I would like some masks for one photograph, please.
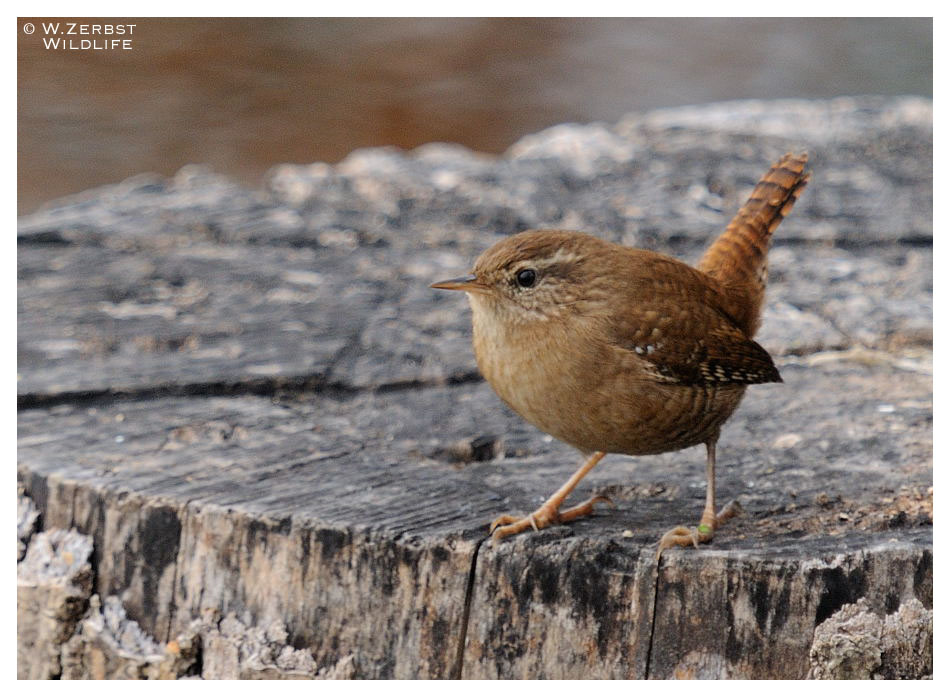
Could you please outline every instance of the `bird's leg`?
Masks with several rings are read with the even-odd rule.
[[[583,503],[563,511],[559,510],[563,502],[586,474],[605,456],[605,452],[598,451],[591,455],[587,460],[558,491],[553,494],[541,507],[526,517],[519,517],[505,514],[495,519],[490,528],[493,539],[497,540],[507,536],[522,532],[530,528],[537,531],[552,524],[567,522],[591,514],[595,503],[600,502],[612,503],[607,496],[595,496]]]
[[[718,433],[706,442],[707,455],[706,470],[707,487],[706,494],[706,502],[700,523],[695,530],[680,526],[665,533],[659,541],[656,557],[659,558],[663,550],[676,545],[683,546],[692,545],[698,547],[699,542],[705,543],[712,540],[715,530],[731,518],[741,513],[741,507],[737,501],[731,501],[717,515],[715,505],[715,480],[716,446]]]

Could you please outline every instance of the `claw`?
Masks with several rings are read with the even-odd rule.
[[[508,514],[502,515],[495,519],[491,525],[489,532],[496,541],[508,536],[522,532],[530,528],[536,532],[554,524],[570,522],[575,519],[589,515],[594,511],[594,504],[601,502],[614,506],[613,502],[607,496],[599,495],[591,498],[583,503],[563,511],[559,511],[547,503],[529,515],[519,518]]]
[[[715,516],[708,512],[704,512],[701,523],[695,528],[677,527],[664,534],[659,541],[655,558],[658,563],[663,551],[674,546],[688,547],[690,543],[698,549],[700,543],[707,543],[713,539],[715,530],[730,519],[742,513],[742,508],[738,501],[731,501]]]
[[[717,526],[720,526],[730,519],[742,514],[744,512],[739,500],[732,500],[724,506],[716,516]]]
[[[698,537],[696,530],[692,530],[679,526],[669,531],[662,536],[659,542],[655,558],[658,562],[664,550],[674,546],[687,546],[691,543],[698,548]]]
[[[520,519],[508,514],[503,514],[495,519],[490,525],[489,534],[493,534],[498,528],[518,521]]]
[[[597,451],[590,455],[582,466],[538,509],[528,516],[520,519],[507,515],[502,515],[492,523],[490,530],[493,540],[524,531],[529,527],[536,531],[555,523],[561,523],[589,514],[593,511],[593,504],[598,501],[606,501],[612,504],[606,497],[596,496],[583,504],[559,513],[560,508],[566,498],[573,490],[581,479],[607,454],[602,451]]]

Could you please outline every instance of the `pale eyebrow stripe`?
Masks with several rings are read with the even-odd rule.
[[[552,267],[569,265],[582,259],[582,255],[562,249],[557,249],[555,253],[546,257],[527,260],[522,260],[522,262],[516,265],[513,270],[517,271],[526,268],[544,269],[547,270]]]

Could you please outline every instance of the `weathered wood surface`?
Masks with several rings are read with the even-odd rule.
[[[218,677],[796,677],[872,673],[918,677],[894,647],[838,671],[828,623],[853,602],[882,617],[923,617],[932,605],[932,402],[931,105],[915,98],[714,105],[629,117],[616,126],[564,126],[524,139],[502,158],[486,158],[453,146],[359,151],[338,166],[276,167],[265,191],[252,192],[193,167],[168,180],[144,176],[59,202],[19,222],[19,476],[22,490],[38,506],[42,531],[77,529],[92,541],[87,615],[61,639],[61,676]],[[800,146],[812,152],[814,181],[776,237],[762,342],[775,356],[785,383],[752,388],[721,439],[720,497],[740,499],[746,511],[702,550],[673,550],[654,562],[655,540],[672,525],[695,522],[703,504],[701,449],[635,459],[610,455],[583,483],[577,497],[604,490],[618,505],[592,518],[492,546],[481,543],[487,522],[500,512],[531,510],[577,466],[577,455],[507,412],[476,373],[469,343],[468,313],[461,298],[431,291],[428,282],[462,270],[499,235],[538,226],[577,228],[695,260],[774,156]],[[158,644],[132,650],[113,637],[131,622]],[[49,583],[33,578],[20,593],[46,592]],[[896,635],[926,643],[926,627],[917,629]],[[28,539],[33,525],[25,508],[19,537]]]

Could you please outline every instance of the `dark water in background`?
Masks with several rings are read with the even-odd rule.
[[[337,161],[357,147],[391,144],[407,148],[431,141],[453,141],[485,152],[499,152],[523,135],[560,122],[614,121],[628,111],[739,98],[822,97],[861,94],[932,94],[932,23],[931,19],[234,19],[165,19],[59,20],[135,23],[132,51],[57,51],[43,49],[40,31],[27,36],[22,25],[50,19],[18,19],[18,209],[22,214],[53,198],[149,170],[170,175],[186,163],[205,163],[254,187],[270,165],[285,162]]]

